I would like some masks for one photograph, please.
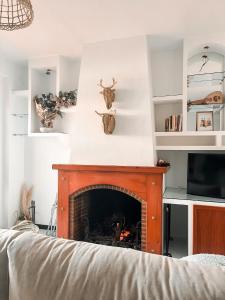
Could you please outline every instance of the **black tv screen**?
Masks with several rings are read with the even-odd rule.
[[[187,184],[187,193],[190,194],[204,196],[208,197],[221,198],[225,199],[225,154],[206,154],[188,153],[188,161]]]

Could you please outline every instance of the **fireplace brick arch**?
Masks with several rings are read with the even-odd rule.
[[[147,221],[146,217],[147,211],[147,203],[133,192],[126,189],[122,187],[110,185],[108,184],[100,184],[96,185],[92,185],[82,188],[74,193],[70,196],[69,209],[69,237],[70,239],[74,239],[78,238],[79,240],[79,234],[80,230],[79,228],[79,224],[74,224],[76,221],[75,215],[76,217],[77,210],[80,210],[79,215],[81,214],[82,216],[82,209],[84,209],[84,214],[86,210],[84,206],[84,199],[80,198],[79,197],[83,195],[87,192],[92,190],[101,189],[112,190],[120,192],[125,194],[129,196],[138,201],[141,205],[141,224],[142,228],[141,235],[141,248],[144,252],[146,249],[146,243]],[[75,227],[77,227],[77,231],[76,229]]]
[[[75,195],[83,190],[87,189],[91,186],[112,186],[120,188],[125,192],[129,193],[133,197],[139,199],[142,204],[142,236],[143,240],[142,249],[144,251],[161,254],[162,250],[162,185],[163,175],[167,170],[166,168],[158,167],[132,167],[110,166],[93,166],[71,165],[53,165],[53,169],[58,169],[58,209],[57,213],[58,217],[57,237],[69,238],[69,223],[70,209],[69,200],[71,195]]]
[[[134,198],[138,201],[145,204],[145,201],[141,199],[141,198],[131,191],[129,191],[129,190],[119,186],[115,186],[108,184],[100,184],[96,185],[92,185],[84,187],[77,191],[73,194],[70,196],[74,198],[85,192],[96,189],[109,189],[118,191],[126,194]]]

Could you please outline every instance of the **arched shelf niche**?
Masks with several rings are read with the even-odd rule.
[[[190,51],[188,56],[187,71],[187,98],[188,102],[187,109],[187,130],[192,131],[199,130],[199,121],[202,117],[208,124],[212,123],[212,126],[201,127],[201,130],[206,131],[222,131],[225,129],[224,114],[224,105],[219,103],[215,105],[211,104],[194,104],[196,100],[200,100],[205,98],[212,93],[219,91],[224,95],[225,88],[224,84],[225,74],[225,47],[218,44],[206,44],[195,48]]]

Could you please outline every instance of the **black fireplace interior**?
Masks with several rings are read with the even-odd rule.
[[[122,192],[111,189],[96,189],[84,192],[87,193],[86,198],[88,201],[87,209],[88,211],[87,216],[83,220],[84,240],[95,243],[137,249],[141,249],[141,203],[134,198]]]

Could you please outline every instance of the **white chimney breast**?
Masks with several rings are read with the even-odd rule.
[[[72,163],[91,165],[115,165],[138,166],[150,166],[154,165],[154,157],[151,113],[151,93],[149,75],[149,60],[147,40],[145,36],[100,42],[86,45],[83,50],[78,91],[78,98],[76,110],[74,114],[73,127],[71,134],[72,158],[71,156]],[[108,112],[103,96],[99,93],[102,89],[97,85],[102,78],[104,86],[111,85],[113,76],[117,82],[115,87],[116,91],[116,99],[113,105],[112,109],[116,109],[116,128],[112,135],[105,135],[103,130],[101,118],[95,112],[96,109],[99,113]]]

